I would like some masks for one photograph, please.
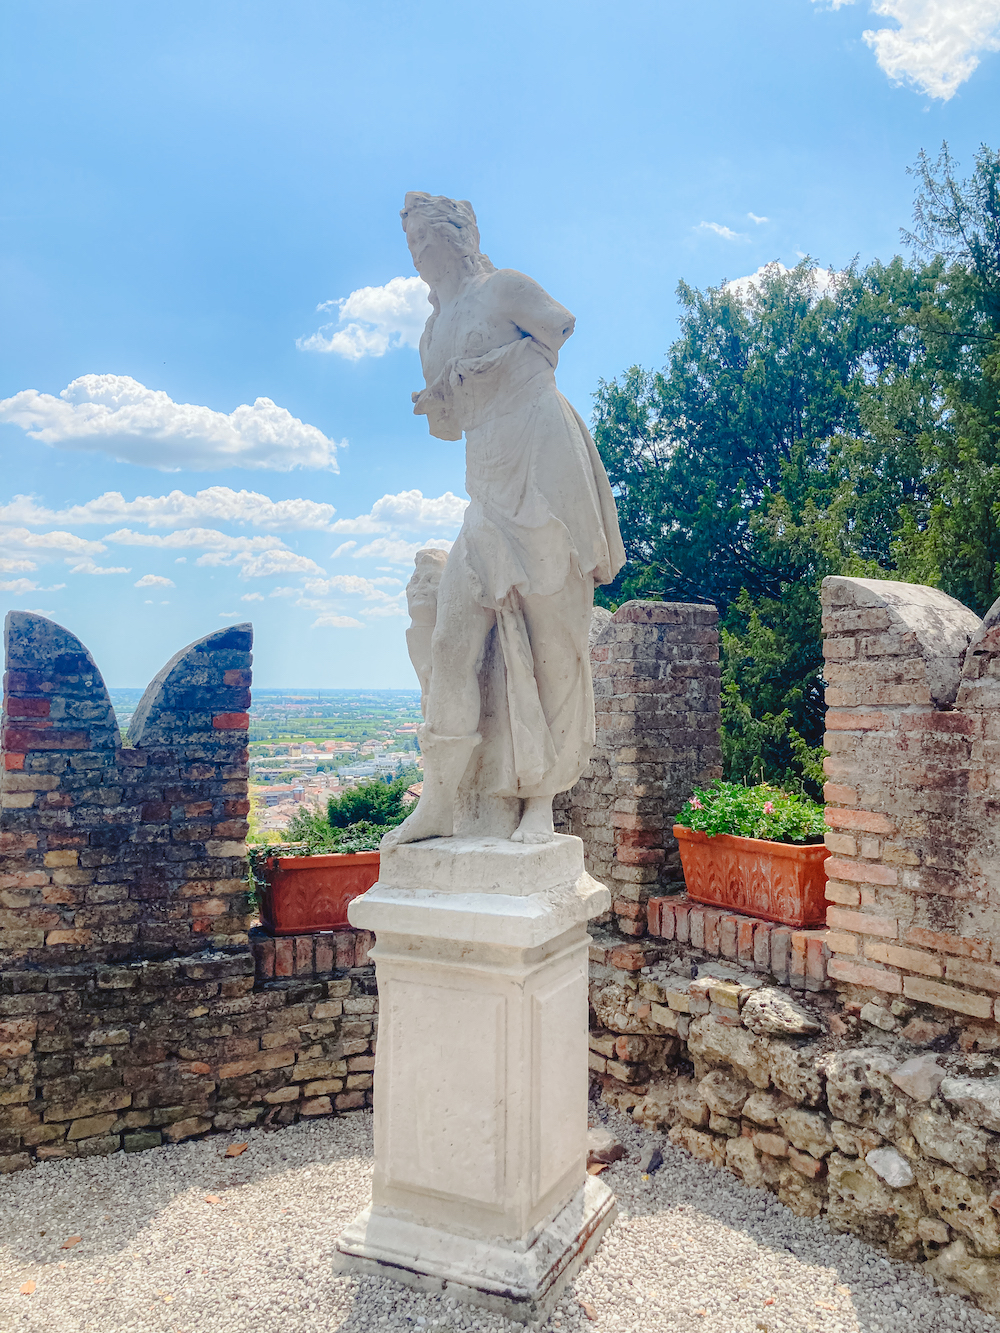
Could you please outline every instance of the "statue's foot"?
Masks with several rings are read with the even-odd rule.
[[[534,797],[525,801],[523,814],[517,829],[511,836],[511,841],[527,844],[543,844],[551,841],[555,838],[552,813],[552,798],[544,797]]]
[[[445,810],[435,810],[430,803],[421,798],[415,810],[400,824],[384,835],[380,843],[380,849],[384,851],[396,846],[440,836],[453,836],[453,815],[451,805]]]

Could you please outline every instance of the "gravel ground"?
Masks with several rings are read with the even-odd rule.
[[[222,1136],[136,1154],[52,1162],[0,1182],[0,1331],[8,1333],[320,1333],[418,1329],[425,1333],[516,1333],[522,1326],[442,1298],[422,1296],[394,1283],[333,1275],[330,1258],[335,1236],[369,1199],[371,1166],[370,1115],[356,1114],[342,1119],[307,1122],[274,1133]],[[1000,1333],[1000,1323],[959,1297],[944,1294],[910,1265],[892,1262],[853,1237],[833,1235],[822,1221],[798,1219],[765,1192],[752,1191],[663,1142],[664,1166],[647,1180],[637,1170],[640,1150],[652,1137],[621,1117],[593,1108],[626,1145],[629,1156],[603,1174],[619,1200],[620,1215],[597,1254],[564,1296],[545,1330],[661,1333],[857,1333]],[[233,1159],[222,1156],[228,1144],[249,1140],[249,1149]]]

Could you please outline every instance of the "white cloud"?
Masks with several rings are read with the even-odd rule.
[[[240,600],[247,602],[263,601],[265,597],[260,593],[255,592],[242,595]]]
[[[919,91],[944,101],[949,100],[978,67],[981,54],[1000,51],[1000,0],[873,0],[871,13],[895,20],[899,27],[863,31],[864,39],[875,52],[879,66],[894,83],[910,82]],[[832,7],[836,9],[854,0],[832,0]]]
[[[261,577],[266,577],[279,574],[324,574],[323,569],[311,559],[286,550],[270,550],[244,560],[239,574],[242,579]],[[209,563],[209,557],[200,557],[198,564]]]
[[[131,567],[103,567],[98,565],[89,557],[72,564],[72,558],[67,558],[65,563],[70,564],[70,574],[105,575],[125,574],[131,572]]]
[[[107,535],[105,540],[114,544],[170,549],[201,548],[219,552],[226,556],[275,549],[287,549],[283,541],[276,537],[255,537],[231,536],[213,529],[192,528],[176,531],[167,535],[136,533],[128,529],[123,529]]]
[[[0,573],[6,573],[32,571],[36,569],[38,565],[34,561],[27,559],[0,558]]]
[[[724,285],[723,290],[731,293],[743,300],[748,299],[753,291],[758,290],[765,278],[774,276],[782,277],[792,272],[779,261],[773,261],[762,266],[753,274],[729,281]],[[836,289],[839,275],[834,270],[815,267],[807,272],[813,289],[813,299],[818,300]]]
[[[748,239],[743,235],[721,224],[703,221],[698,225],[698,229],[710,231],[723,238],[728,241],[736,241]]]
[[[286,598],[301,596],[302,589],[294,587],[282,586],[271,589],[270,597],[281,597]]]
[[[106,453],[117,460],[172,472],[179,469],[212,470],[229,466],[287,471],[297,467],[337,470],[335,442],[263,396],[250,405],[243,404],[227,415],[204,406],[174,402],[163,390],[148,389],[129,376],[87,374],[76,379],[56,397],[30,388],[0,402],[0,421],[19,425],[32,438],[56,447]]]
[[[358,360],[366,356],[381,357],[388,350],[405,346],[416,348],[431,308],[428,301],[428,287],[420,277],[395,277],[383,286],[358,289],[346,297],[322,303],[316,309],[321,313],[337,311],[337,320],[321,326],[315,334],[298,339],[296,345],[301,350],[335,353],[351,360]]]
[[[769,218],[765,216],[759,216],[750,211],[747,215],[750,220],[759,225],[769,222]]]
[[[137,588],[162,587],[174,587],[176,586],[172,580],[168,578],[151,574],[146,574],[133,584]]]
[[[274,501],[265,495],[247,490],[236,491],[228,487],[214,486],[190,495],[178,489],[162,496],[140,496],[129,502],[118,492],[107,492],[89,502],[55,511],[38,505],[33,497],[18,495],[9,503],[0,507],[0,521],[35,526],[56,522],[79,525],[133,522],[155,528],[188,526],[209,521],[248,524],[259,530],[330,530],[335,510],[331,505],[304,499]]]
[[[382,617],[405,616],[408,614],[407,609],[404,604],[393,602],[365,607],[362,612],[366,617]]]
[[[328,627],[339,628],[363,628],[363,623],[352,617],[333,613],[323,613],[312,623],[312,628]]]
[[[241,613],[238,610],[233,612],[227,612],[219,613],[220,618],[230,619],[234,619],[240,616]]]
[[[357,544],[353,542],[344,543],[333,554],[333,558],[350,551],[353,558],[378,558],[383,559],[394,565],[406,565],[411,564],[417,551],[430,548],[448,551],[454,543],[450,540],[434,538],[416,542],[407,542],[402,540],[381,537],[357,549],[353,549]]]
[[[27,528],[0,528],[0,547],[8,551],[29,551],[40,556],[61,554],[67,552],[77,556],[102,554],[108,549],[102,542],[86,540],[66,531],[55,531],[38,534],[29,532]]]
[[[374,504],[369,514],[350,519],[337,520],[329,530],[339,533],[375,534],[391,532],[395,527],[410,531],[436,527],[459,527],[469,502],[448,491],[439,497],[424,497],[420,490],[411,490],[393,494],[386,494]]]
[[[63,583],[55,584],[41,589],[35,580],[23,579],[0,581],[0,590],[18,594],[28,592],[41,591],[45,592],[61,590],[67,586]],[[48,614],[43,611],[37,614]]]

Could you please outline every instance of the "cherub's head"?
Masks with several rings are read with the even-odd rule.
[[[436,548],[427,548],[417,552],[415,556],[415,569],[406,587],[407,607],[413,624],[426,623],[433,625],[436,617],[437,592],[447,559],[447,553]]]

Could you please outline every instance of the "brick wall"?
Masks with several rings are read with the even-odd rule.
[[[830,976],[846,985],[929,1004],[970,1019],[991,1020],[1000,1015],[1000,864],[997,859],[997,758],[1000,753],[1000,639],[994,610],[985,622],[939,590],[898,583],[837,577],[824,580],[823,601],[828,709],[826,743],[828,847]]]
[[[71,633],[41,616],[15,611],[7,617],[0,779],[0,1175],[43,1160],[143,1148],[207,1133],[345,1111],[371,1104],[377,1001],[366,931],[273,940],[250,926],[252,917],[245,876],[251,626],[235,626],[213,633],[175,655],[146,690],[123,746],[106,688],[89,653]]]
[[[719,730],[720,672],[716,608],[708,605],[633,601],[620,607],[597,638],[591,651],[596,709],[597,741],[590,763],[575,788],[556,800],[557,828],[583,838],[589,873],[613,890],[613,910],[625,935],[644,935],[647,899],[669,887],[679,888],[681,877],[676,841],[671,834],[673,817],[694,787],[722,775]]]
[[[244,878],[248,801],[247,732],[252,634],[249,624],[216,631],[177,654],[149,686],[131,723],[128,746],[123,747],[105,684],[88,651],[73,634],[41,616],[15,611],[7,615],[0,791],[0,948],[5,968],[163,956],[247,942],[248,900]]]

